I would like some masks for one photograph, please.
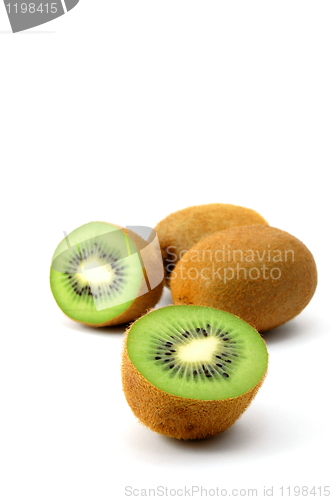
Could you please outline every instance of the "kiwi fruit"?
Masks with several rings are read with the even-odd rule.
[[[163,270],[162,263],[153,245],[148,243],[132,231],[120,227],[116,225],[103,222],[91,222],[77,228],[62,240],[56,249],[53,256],[50,274],[50,284],[53,295],[57,303],[64,313],[73,320],[93,326],[117,325],[131,321],[139,317],[156,304],[160,298],[163,288]]]
[[[315,291],[317,283],[317,270],[313,256],[307,247],[298,239],[285,231],[265,225],[236,227],[215,233],[202,240],[191,248],[178,263],[172,274],[171,287],[172,298],[175,304],[191,304],[215,307],[237,315],[261,332],[280,326],[298,315],[310,301]]]
[[[133,412],[140,421],[155,432],[174,438],[187,440],[204,438],[215,435],[229,428],[240,416],[252,401],[263,381],[267,370],[268,356],[265,343],[257,331],[238,317],[218,309],[199,306],[182,306],[170,305],[147,313],[130,326],[125,339],[122,360],[122,382],[126,399]]]
[[[242,226],[254,224],[266,225],[268,224],[264,218],[254,210],[230,204],[215,203],[188,207],[171,214],[156,225],[155,229],[159,239],[165,270],[166,285],[169,286],[169,282],[170,274],[174,268],[177,262],[185,252],[202,239],[213,233],[236,226]]]

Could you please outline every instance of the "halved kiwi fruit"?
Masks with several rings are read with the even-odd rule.
[[[230,204],[216,203],[193,206],[178,211],[171,214],[156,225],[155,229],[158,236],[164,262],[166,285],[169,286],[170,275],[175,266],[177,261],[194,245],[202,239],[216,232],[237,226],[242,226],[254,224],[268,224],[264,218],[254,210],[247,208]]]
[[[231,228],[211,235],[193,246],[178,263],[172,274],[171,287],[172,297],[175,304],[190,304],[214,307],[230,312],[242,318],[261,332],[280,326],[298,315],[310,301],[315,291],[317,283],[317,271],[314,257],[306,246],[294,236],[277,228],[258,225]]]
[[[53,256],[50,277],[51,289],[55,299],[62,311],[72,319],[89,325],[96,326],[116,325],[136,319],[157,303],[161,295],[163,287],[163,272],[162,265],[154,248],[133,232],[120,227],[116,225],[103,222],[90,222],[76,229],[63,239],[56,249]]]
[[[256,330],[239,318],[229,313],[217,309],[199,306],[182,306],[171,305],[150,312],[133,323],[128,331],[123,352],[122,377],[125,396],[134,413],[141,422],[156,432],[179,439],[200,439],[220,433],[232,425],[249,405],[262,383],[267,370],[268,356],[265,343]]]

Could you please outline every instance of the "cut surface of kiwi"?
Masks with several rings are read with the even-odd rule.
[[[229,313],[213,308],[198,306],[168,306],[151,312],[139,319],[130,327],[125,344],[122,373],[124,390],[129,404],[138,418],[149,427],[158,432],[181,439],[193,439],[215,434],[230,426],[240,416],[256,393],[262,382],[267,369],[268,357],[265,343],[256,330],[239,318]]]
[[[153,291],[149,290],[145,278],[139,250],[143,247],[145,242],[137,235],[113,224],[101,222],[91,222],[76,229],[63,239],[56,249],[52,261],[50,280],[53,295],[60,308],[72,319],[91,325],[99,326],[109,324],[117,324],[135,319],[155,304],[159,300],[162,289],[162,284]]]

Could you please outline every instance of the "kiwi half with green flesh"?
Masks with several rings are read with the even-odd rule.
[[[155,229],[157,233],[162,253],[165,271],[166,285],[169,286],[169,277],[177,262],[185,252],[202,239],[213,233],[233,227],[238,226],[243,226],[255,224],[264,225],[268,224],[264,218],[254,210],[247,208],[230,204],[214,203],[213,204],[199,205],[186,208],[173,213],[158,223]]]
[[[268,356],[265,343],[256,330],[239,318],[229,313],[216,309],[198,306],[181,306],[171,305],[150,312],[133,323],[127,333],[123,352],[122,373],[123,388],[128,404],[141,422],[156,432],[179,439],[200,439],[220,433],[232,425],[242,414],[256,394],[263,381],[267,370]]]
[[[154,248],[133,232],[112,224],[101,222],[90,222],[76,229],[63,239],[56,249],[53,256],[50,277],[51,290],[56,301],[63,312],[73,320],[94,326],[118,325],[136,319],[157,303],[161,295],[163,288],[162,267]],[[161,277],[154,288],[150,288],[149,283],[153,282],[153,276],[159,272]],[[144,251],[144,263],[141,259],[140,250]]]
[[[280,326],[298,315],[310,301],[315,291],[317,283],[317,270],[313,256],[307,247],[298,239],[285,231],[268,226],[246,226],[232,228],[212,235],[202,240],[189,251],[178,263],[172,274],[171,287],[172,297],[175,304],[193,304],[219,308],[239,316],[261,332]]]

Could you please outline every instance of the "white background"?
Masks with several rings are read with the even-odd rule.
[[[0,48],[1,58],[0,103],[1,224],[0,467],[0,499],[99,500],[127,498],[124,487],[141,488],[198,486],[211,490],[241,488],[257,488],[260,499],[264,488],[274,486],[274,497],[280,496],[281,487],[330,485],[331,429],[330,397],[331,393],[330,187],[332,120],[332,9],[331,2],[259,1],[118,1],[82,0],[70,13],[48,24],[23,33],[12,35],[4,6],[0,5]],[[126,403],[121,389],[120,366],[124,328],[96,330],[72,322],[57,308],[48,284],[51,255],[64,233],[94,219],[125,225],[154,225],[171,212],[192,205],[214,202],[231,203],[257,209],[272,225],[288,231],[303,241],[315,256],[319,273],[319,285],[313,300],[295,320],[265,335],[270,355],[269,376],[251,407],[231,429],[216,438],[197,442],[182,442],[159,436],[137,422]],[[166,291],[161,304],[170,303]]]

